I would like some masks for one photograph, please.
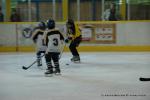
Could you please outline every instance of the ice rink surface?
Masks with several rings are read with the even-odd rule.
[[[0,100],[150,100],[150,81],[144,82],[139,81],[139,77],[150,77],[150,52],[93,52],[81,52],[81,63],[77,64],[70,62],[71,54],[69,53],[63,53],[63,54],[60,60],[60,65],[62,72],[62,76],[45,77],[44,74],[46,67],[44,59],[43,60],[43,64],[42,68],[37,68],[36,64],[27,70],[23,70],[22,67],[23,65],[26,66],[30,65],[35,59],[35,53],[0,53]]]

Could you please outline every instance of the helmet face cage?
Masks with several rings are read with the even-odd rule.
[[[46,28],[46,26],[44,22],[40,22],[38,25],[40,29],[45,30]]]
[[[74,26],[74,21],[72,19],[68,19],[67,23],[66,24],[67,27],[70,28]]]
[[[55,24],[54,20],[50,19],[47,21],[47,26],[50,30],[51,29],[55,28]]]

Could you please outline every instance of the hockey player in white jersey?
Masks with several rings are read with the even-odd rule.
[[[37,66],[42,66],[42,61],[41,56],[43,52],[44,55],[47,47],[43,45],[43,35],[46,29],[46,24],[44,22],[40,22],[36,28],[34,30],[32,35],[32,39],[33,41],[36,45],[36,50],[37,62]]]
[[[47,47],[45,58],[46,58],[47,68],[47,72],[46,70],[45,75],[49,75],[51,76],[53,74],[60,74],[61,72],[59,64],[59,57],[61,50],[61,46],[64,40],[64,37],[63,36],[58,29],[55,28],[55,21],[51,19],[47,21],[47,27],[48,29],[44,35],[44,43]],[[53,62],[54,65],[52,65],[52,60]]]

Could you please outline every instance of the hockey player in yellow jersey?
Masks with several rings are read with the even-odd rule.
[[[76,62],[80,62],[80,56],[76,48],[78,47],[81,42],[82,38],[80,30],[78,26],[72,19],[68,19],[67,23],[66,21],[67,33],[67,38],[65,40],[66,43],[70,43],[69,48],[73,56],[71,59],[71,61]]]

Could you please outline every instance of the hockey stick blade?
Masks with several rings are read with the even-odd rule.
[[[27,67],[23,66],[22,65],[22,69],[26,70],[34,65],[37,61],[36,59],[32,64]],[[45,55],[45,54],[41,56],[42,57],[46,56]]]
[[[28,68],[24,66],[22,66],[22,69],[27,70]]]
[[[143,77],[139,78],[140,81],[150,81],[150,78],[141,78]]]

